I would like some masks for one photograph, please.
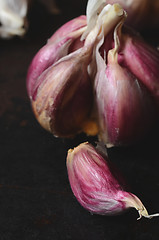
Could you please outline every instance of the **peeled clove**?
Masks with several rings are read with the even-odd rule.
[[[134,208],[138,211],[139,215],[139,219],[142,217],[151,218],[159,215],[157,214],[149,215],[146,209],[139,198],[135,195],[131,193],[124,190],[123,186],[121,186],[121,181],[122,177],[119,176],[119,172],[112,167],[109,161],[105,148],[102,146],[96,148],[92,145],[87,142],[81,144],[75,148],[68,151],[67,160],[67,166],[68,176],[72,191],[80,204],[86,209],[92,213],[103,215],[114,215],[122,212],[129,208]]]

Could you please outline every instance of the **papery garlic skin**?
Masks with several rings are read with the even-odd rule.
[[[136,28],[143,29],[141,28],[151,27],[151,28],[159,26],[159,1],[157,0],[89,0],[87,6],[87,14],[89,18],[94,18],[96,12],[101,11],[99,10],[108,4],[110,4],[119,3],[127,13],[128,15],[127,20],[126,18],[126,23]]]
[[[137,26],[137,24],[141,24],[143,26],[142,20],[146,17],[149,10],[149,0],[106,0],[107,4],[111,4],[118,3],[123,7],[126,12],[127,12],[128,16],[126,20],[126,21],[128,24],[133,26]]]
[[[28,6],[27,0],[1,0],[0,3],[0,37],[5,38],[10,38],[16,35],[18,36],[22,36],[25,34],[26,28],[26,17]]]
[[[75,148],[68,151],[67,160],[67,166],[68,176],[72,191],[80,204],[86,209],[92,213],[103,215],[114,215],[122,212],[127,209],[131,207],[135,208],[139,212],[140,218],[143,216],[149,218],[153,217],[153,215],[148,215],[147,211],[138,197],[131,193],[124,190],[120,183],[120,180],[116,177],[120,173],[116,173],[114,167],[112,167],[109,161],[106,153],[100,149],[94,147],[87,142],[81,144]]]

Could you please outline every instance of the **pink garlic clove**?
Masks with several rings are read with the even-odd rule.
[[[151,130],[155,120],[155,111],[154,102],[152,97],[147,89],[139,79],[133,74],[130,71],[127,67],[119,64],[118,61],[118,53],[120,46],[120,42],[118,36],[118,31],[121,29],[123,21],[121,21],[116,27],[114,31],[114,48],[108,52],[107,57],[103,58],[103,56],[99,50],[101,49],[103,44],[103,40],[99,42],[96,48],[96,57],[97,71],[94,84],[95,94],[98,115],[100,132],[99,135],[99,139],[104,142],[107,146],[129,144],[135,143],[140,140]]]
[[[147,90],[131,72],[126,68],[122,67],[115,61],[111,55],[113,53],[109,50],[108,57],[108,64],[106,68],[105,74],[106,76],[104,85],[103,85],[105,97],[100,99],[98,105],[104,105],[104,119],[106,128],[105,131],[101,131],[101,138],[106,142],[108,141],[109,144],[116,145],[128,144],[136,142],[148,133],[152,127],[154,122],[154,112],[153,103],[152,99]],[[102,114],[100,112],[100,117]],[[107,131],[107,134],[104,132]]]
[[[47,130],[52,132],[55,136],[64,137],[69,137],[81,131],[83,125],[88,118],[91,111],[93,99],[92,83],[87,72],[87,68],[90,56],[90,50],[83,48],[81,48],[58,61],[57,63],[51,66],[41,74],[37,81],[34,89],[34,93],[32,103],[33,110],[37,119],[43,128]]]
[[[156,100],[157,104],[159,104],[159,55],[159,51],[146,43],[140,38],[134,35],[124,34],[125,35],[121,35],[121,49],[119,53],[119,62],[121,61],[124,65],[128,67],[133,74],[145,85],[150,92],[150,93]]]
[[[31,98],[34,93],[33,89],[36,82],[39,76],[48,68],[57,61],[64,56],[65,56],[76,49],[80,48],[83,44],[80,40],[80,35],[84,32],[85,28],[86,22],[85,16],[80,16],[68,22],[58,29],[48,41],[46,45],[42,47],[34,57],[29,67],[27,75],[27,89],[29,97]]]
[[[68,151],[67,160],[67,168],[69,181],[73,192],[78,201],[84,208],[93,213],[103,215],[112,215],[120,213],[124,211],[129,208],[135,208],[139,213],[139,219],[143,216],[147,218],[151,218],[154,216],[159,216],[159,214],[149,215],[146,209],[138,197],[131,193],[124,190],[116,176],[116,172],[113,172],[114,169],[109,162],[108,157],[106,153],[104,153],[105,149],[101,149],[93,147],[92,145],[87,142],[81,144],[75,148]]]

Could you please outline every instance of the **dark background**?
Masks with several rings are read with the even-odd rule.
[[[40,127],[33,115],[28,97],[26,91],[26,76],[28,67],[34,55],[46,42],[56,29],[69,20],[80,15],[85,13],[86,1],[61,1],[57,3],[61,11],[61,15],[52,15],[39,3],[35,1],[30,10],[28,15],[29,23],[29,30],[24,38],[16,38],[9,40],[0,40],[0,240],[12,240],[16,239],[31,240],[104,240],[129,239],[140,240],[158,240],[159,234],[159,217],[151,220],[142,218],[140,221],[137,221],[138,214],[136,210],[132,209],[121,215],[112,217],[92,215],[80,206],[73,195],[69,185],[65,162],[67,151],[69,148],[87,140],[86,136],[81,134],[74,139],[59,139],[54,137]],[[150,213],[159,212],[159,151],[158,130],[156,127],[156,133],[137,146],[109,149],[108,152],[111,159],[117,166],[125,177],[131,188],[131,191],[137,195],[142,201]],[[142,32],[145,39],[155,45],[159,39],[158,32],[146,31]]]

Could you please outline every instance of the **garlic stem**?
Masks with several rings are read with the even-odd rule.
[[[85,46],[88,46],[94,44],[98,37],[98,36],[102,36],[99,34],[103,31],[104,36],[106,36],[110,31],[112,29],[123,19],[124,22],[125,16],[125,12],[122,7],[118,4],[114,4],[108,8],[107,6],[104,8],[103,9],[99,15],[95,26],[88,34],[85,41]],[[80,38],[83,39],[83,38],[84,37]],[[98,41],[100,40],[99,38]],[[87,32],[87,29],[86,30]],[[84,33],[85,35],[85,32]]]
[[[126,206],[129,207],[135,208],[138,212],[139,213],[139,217],[136,219],[138,220],[142,218],[143,217],[150,219],[154,217],[158,217],[159,215],[159,213],[149,215],[145,207],[141,201],[136,195],[132,194],[131,194],[126,198],[125,202],[126,200]]]
[[[114,33],[114,46],[115,44],[114,48],[109,51],[109,55],[111,55],[111,59],[113,59],[113,61],[117,63],[118,61],[118,53],[120,46],[120,42],[121,30],[124,23],[125,19],[127,16],[126,12],[124,12],[124,16],[122,20],[121,18],[121,20],[117,25],[115,28]]]
[[[117,59],[117,54],[119,50],[120,46],[120,42],[121,30],[124,23],[124,20],[126,19],[122,19],[121,22],[119,22],[114,31],[114,41],[115,45],[114,49],[114,53],[116,56]]]

